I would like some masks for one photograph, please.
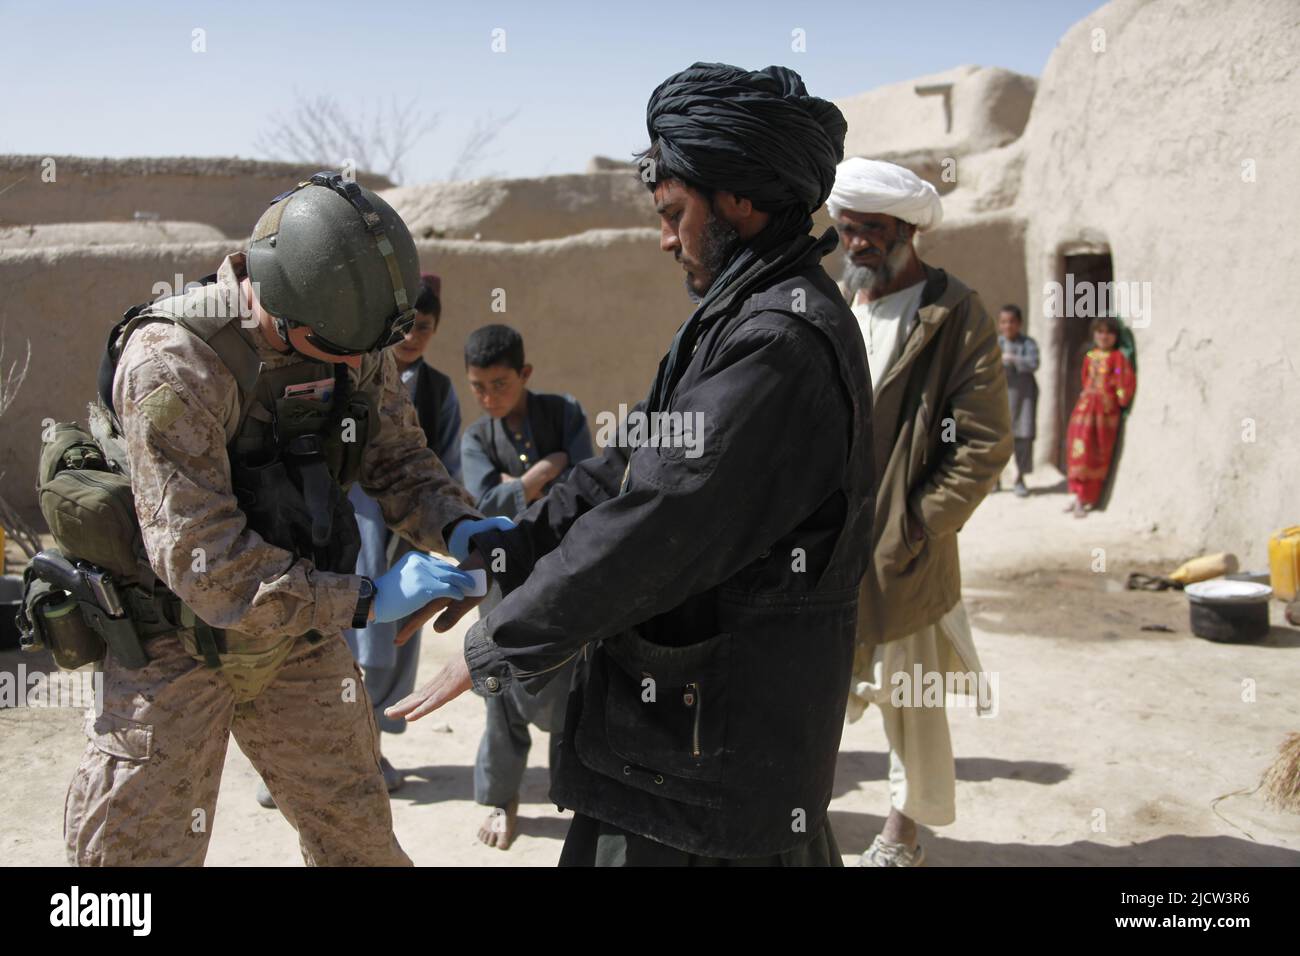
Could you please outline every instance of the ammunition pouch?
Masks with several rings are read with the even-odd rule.
[[[311,560],[320,570],[353,574],[360,549],[360,532],[345,489],[356,479],[371,429],[371,402],[366,394],[349,392],[347,375],[340,370],[336,377],[336,394],[332,407],[304,399],[282,398],[273,401],[272,431],[249,443],[249,450],[239,454],[240,441],[232,447],[232,485],[250,526],[271,544]]]
[[[115,471],[106,459],[100,446],[90,434],[74,423],[59,423],[54,426],[52,438],[42,448],[38,474],[39,506],[60,551],[66,555],[73,555],[109,572],[119,579],[133,579],[139,572],[143,550],[129,477]]]
[[[181,604],[169,591],[154,595],[137,586],[118,586],[100,569],[81,562],[73,563],[52,552],[42,552],[24,572],[24,595],[17,621],[20,632],[20,647],[29,653],[48,648],[60,669],[74,669],[103,660],[107,649],[125,668],[139,669],[149,662],[142,643],[150,638],[177,630],[178,614],[167,609]],[[52,558],[66,566],[67,574],[41,576]],[[110,607],[104,607],[104,594],[111,588]],[[92,578],[101,590],[88,583]]]
[[[251,527],[269,543],[311,560],[320,570],[353,573],[360,548],[360,535],[353,508],[344,490],[331,476],[319,448],[319,437],[305,434],[289,442],[283,454],[275,460],[260,466],[246,464],[232,469],[232,481],[239,504]]]
[[[59,669],[71,670],[103,660],[106,648],[103,637],[88,624],[81,612],[79,603],[66,592],[34,576],[30,567],[24,572],[24,594],[17,620],[20,636],[20,648],[27,653],[48,649]]]
[[[346,488],[358,479],[364,450],[372,435],[372,430],[376,424],[372,419],[372,407],[368,396],[363,393],[355,393],[348,396],[342,407],[338,422],[325,439],[325,449],[338,483]],[[335,447],[339,448],[336,454],[332,451]]]

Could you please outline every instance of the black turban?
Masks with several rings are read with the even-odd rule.
[[[750,71],[724,64],[697,63],[663,82],[651,95],[647,109],[647,127],[652,144],[657,140],[667,170],[708,188],[729,191],[748,198],[760,209],[771,210],[798,205],[803,213],[810,213],[826,201],[834,183],[837,164],[842,160],[847,123],[836,105],[808,94],[800,75],[787,68],[772,65],[761,71]]]

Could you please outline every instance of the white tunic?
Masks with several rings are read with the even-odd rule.
[[[862,291],[855,296],[852,311],[858,321],[866,348],[874,393],[878,390],[885,373],[901,353],[901,348],[915,320],[925,283],[923,279],[910,286],[870,302],[865,301]]]

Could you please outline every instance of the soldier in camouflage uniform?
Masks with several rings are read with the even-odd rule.
[[[111,338],[107,364],[112,395],[103,395],[91,429],[129,472],[143,548],[160,603],[180,626],[144,640],[147,666],[129,670],[109,653],[104,663],[104,712],[87,716],[88,744],[65,801],[65,839],[73,865],[201,865],[206,854],[228,739],[232,733],[299,834],[303,859],[314,865],[410,865],[394,835],[371,704],[340,631],[368,619],[393,619],[439,597],[462,597],[467,576],[417,551],[409,564],[372,583],[354,574],[356,524],[345,497],[351,478],[380,503],[387,525],[420,548],[443,551],[454,524],[463,540],[481,517],[429,448],[386,345],[402,337],[418,287],[418,255],[401,218],[373,193],[334,177],[318,176],[276,200],[257,226],[247,254],[231,255],[205,285],[130,312]],[[366,436],[349,476],[332,437],[367,415]],[[343,400],[364,400],[352,417],[332,414]],[[284,498],[265,476],[290,476]],[[292,442],[306,432],[309,455]],[[304,408],[309,426],[293,428]],[[311,420],[313,407],[331,413]]]

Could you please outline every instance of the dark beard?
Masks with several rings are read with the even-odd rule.
[[[703,227],[699,260],[700,269],[710,275],[709,286],[702,292],[698,292],[692,287],[690,275],[686,278],[685,283],[688,295],[694,303],[698,304],[704,297],[731,257],[734,246],[739,237],[736,229],[717,217],[712,215]]]

